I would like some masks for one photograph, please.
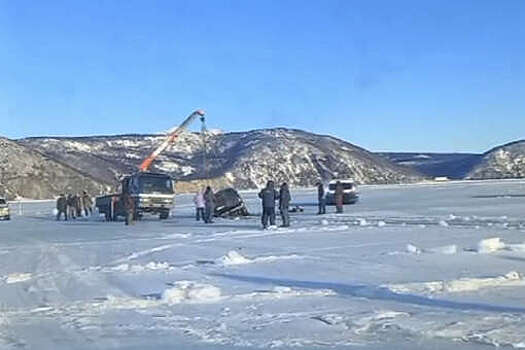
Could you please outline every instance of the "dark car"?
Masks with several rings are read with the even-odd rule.
[[[235,189],[231,188],[226,188],[215,193],[215,209],[214,214],[216,217],[223,216],[248,216],[249,214],[247,209],[243,200]]]

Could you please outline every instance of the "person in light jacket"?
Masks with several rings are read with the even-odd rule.
[[[204,221],[205,219],[205,201],[203,191],[198,191],[195,195],[193,199],[195,204],[196,212],[196,221],[200,221],[201,217]]]

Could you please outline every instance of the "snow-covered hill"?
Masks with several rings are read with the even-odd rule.
[[[480,163],[467,174],[467,178],[472,179],[484,179],[507,178],[520,178],[525,176],[525,140],[522,140],[510,143],[497,147],[485,153]]]
[[[106,187],[103,181],[99,181],[68,166],[49,158],[38,152],[30,149],[13,141],[0,137],[0,196],[5,195],[9,198],[23,197],[35,199],[45,199],[52,198],[61,192],[78,192],[83,190],[87,190],[91,193],[98,193],[105,190]]]
[[[207,152],[204,152],[203,140],[200,134],[185,132],[177,142],[162,154],[154,164],[153,170],[167,172],[179,180],[184,181],[206,178],[213,178],[222,183],[243,189],[260,187],[269,179],[288,182],[294,186],[310,186],[315,184],[319,178],[350,177],[361,183],[389,183],[412,182],[421,178],[415,171],[394,164],[384,158],[342,140],[329,136],[318,135],[298,130],[279,128],[243,132],[219,134],[214,133],[207,136]],[[133,172],[144,158],[163,140],[164,136],[158,135],[120,135],[67,138],[61,137],[44,137],[23,139],[19,142],[95,177],[113,183],[121,174]]]

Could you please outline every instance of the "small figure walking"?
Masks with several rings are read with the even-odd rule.
[[[76,213],[75,200],[73,195],[72,194],[68,194],[66,199],[68,215],[69,218],[76,219]]]
[[[196,212],[196,221],[200,221],[201,217],[204,221],[205,219],[205,202],[203,192],[202,190],[199,190],[195,195],[193,199],[195,204]]]
[[[63,213],[64,215],[64,220],[66,221],[68,220],[67,205],[67,200],[64,194],[60,194],[59,198],[57,199],[56,206],[57,211],[56,220],[59,221],[62,215]]]
[[[282,219],[282,227],[289,227],[290,225],[289,210],[289,206],[291,201],[291,197],[289,189],[287,183],[283,183],[280,188],[279,195],[279,207]]]
[[[134,199],[128,191],[126,191],[122,193],[122,197],[121,198],[123,206],[125,210],[126,215],[125,220],[125,225],[134,225],[135,207],[135,203]]]
[[[276,217],[275,212],[275,200],[279,199],[279,195],[274,187],[274,182],[270,180],[267,183],[266,187],[260,191],[258,195],[262,202],[262,208],[263,210],[261,220],[262,225],[264,230],[268,228],[268,218],[271,226],[275,226],[275,221]]]
[[[337,181],[335,187],[335,199],[336,209],[336,213],[343,213],[344,192],[343,184],[339,181]]]
[[[320,180],[317,184],[318,198],[318,215],[326,214],[326,203],[324,186]]]
[[[213,192],[210,186],[207,186],[203,196],[204,197],[205,207],[204,219],[205,223],[213,223],[213,218],[215,207],[215,197]]]
[[[82,194],[82,204],[86,218],[87,217],[89,212],[89,216],[93,215],[92,214],[93,208],[93,201],[90,195],[84,190]]]

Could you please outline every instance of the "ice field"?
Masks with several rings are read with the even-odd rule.
[[[295,349],[487,349],[497,346],[525,348],[525,180],[408,185],[362,186],[360,203],[345,207],[345,214],[337,215],[334,207],[328,207],[329,214],[318,217],[315,190],[292,190],[293,202],[304,207],[304,212],[291,214],[293,227],[260,230],[259,202],[254,192],[241,193],[254,216],[241,219],[218,219],[211,226],[194,220],[191,195],[178,195],[172,217],[164,222],[150,216],[128,228],[121,222],[105,222],[98,216],[57,223],[52,215],[54,202],[11,203],[12,221],[0,222],[0,348],[59,349],[252,349],[262,348]]]

